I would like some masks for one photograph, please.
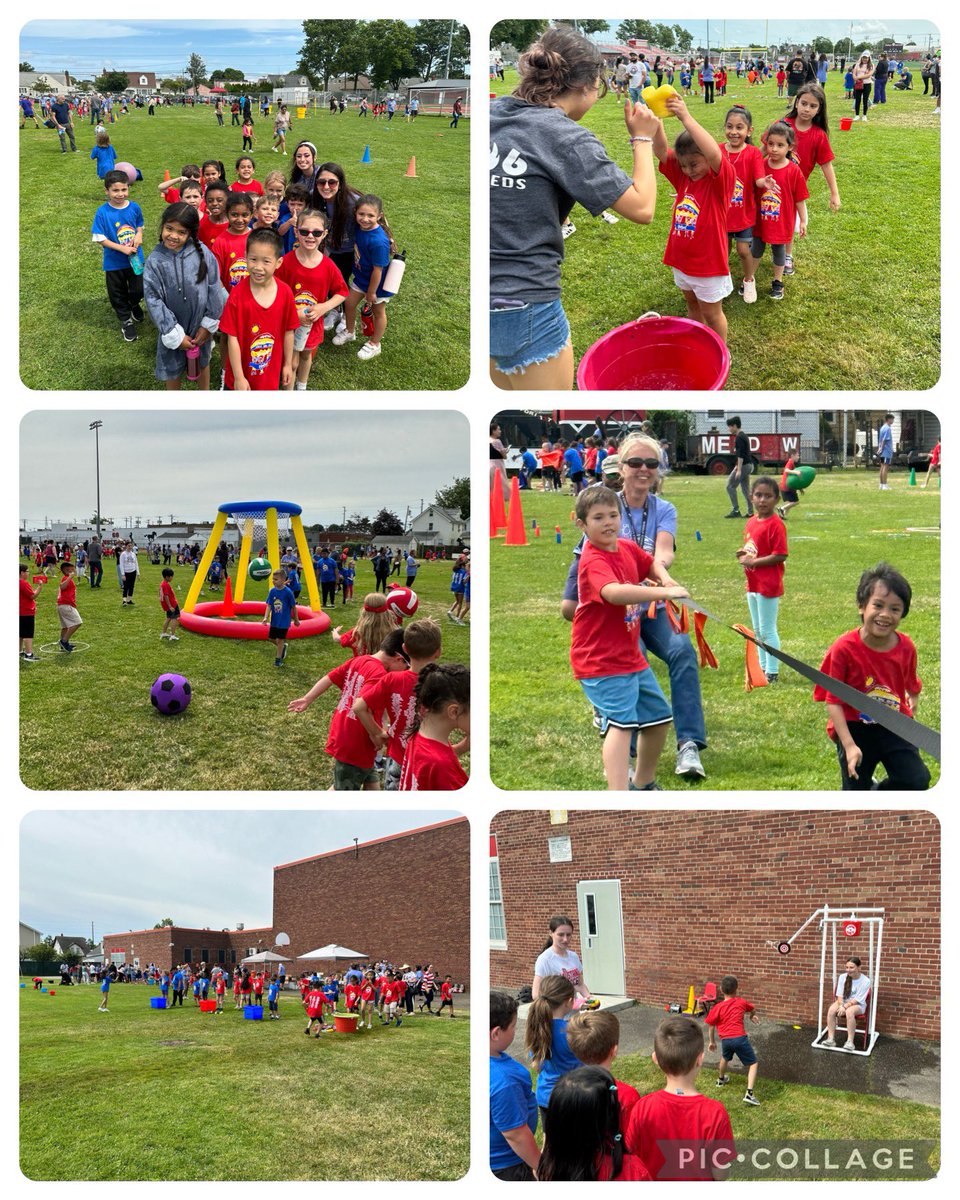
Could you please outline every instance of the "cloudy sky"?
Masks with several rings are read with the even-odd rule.
[[[101,418],[100,441],[101,513],[118,521],[130,516],[152,519],[212,520],[221,502],[280,498],[300,504],[306,524],[340,521],[344,509],[373,517],[382,506],[395,511],[402,520],[409,505],[414,515],[456,477],[469,475],[468,421],[462,414],[451,412],[182,411],[77,411],[31,411],[21,422],[20,523],[32,528],[52,520],[87,520],[96,508],[95,438],[88,425]]]
[[[186,927],[234,928],[239,921],[251,929],[272,924],[273,867],[288,862],[378,838],[457,817],[459,812],[402,810],[378,811],[100,811],[38,811],[26,815],[20,826],[20,920],[48,935],[89,936],[92,921],[97,941],[105,933],[149,928],[167,916]]]

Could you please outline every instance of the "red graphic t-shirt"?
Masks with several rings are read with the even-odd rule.
[[[751,555],[759,558],[788,553],[786,526],[779,516],[774,514],[764,520],[754,516],[747,521],[744,527],[744,547]],[[784,594],[785,563],[745,568],[746,590],[773,598]]]
[[[209,214],[204,214],[200,222],[198,233],[199,240],[205,245],[212,250],[214,241],[228,229],[228,223],[225,219],[221,222],[214,222],[210,219]]]
[[[458,790],[467,784],[468,778],[451,746],[426,737],[417,732],[408,742],[404,756],[400,782],[400,791],[439,791]]]
[[[416,713],[414,693],[418,678],[417,673],[410,670],[389,672],[374,683],[364,687],[361,697],[373,712],[386,716],[389,720],[390,739],[387,749],[388,756],[398,763],[402,763],[407,743],[411,734]]]
[[[798,204],[810,196],[801,170],[795,163],[787,161],[781,168],[774,168],[765,159],[765,173],[774,175],[779,191],[772,188],[762,190],[759,201],[759,219],[754,232],[766,245],[784,245],[793,241]]]
[[[237,338],[240,344],[240,354],[243,373],[252,390],[278,390],[280,386],[284,337],[287,330],[295,330],[299,324],[292,293],[289,287],[281,281],[276,284],[276,295],[270,306],[265,308],[254,298],[248,276],[240,281],[230,293],[220,320],[220,332]],[[235,382],[229,356],[225,354],[226,388],[234,389]]]
[[[375,762],[376,750],[362,724],[353,712],[353,705],[365,685],[377,681],[387,672],[381,661],[372,655],[361,655],[342,664],[329,673],[332,683],[341,689],[341,696],[330,722],[325,752],[338,761],[361,768],[371,768]]]
[[[795,118],[787,117],[783,121],[794,129],[795,141],[792,152],[805,180],[808,180],[816,165],[822,166],[834,160],[835,156],[826,132],[814,125],[804,131],[798,130]]]
[[[630,540],[620,538],[617,544],[617,552],[607,551],[586,543],[581,554],[577,580],[579,601],[574,615],[570,658],[575,679],[586,679],[631,674],[649,667],[638,643],[641,607],[610,604],[602,599],[601,590],[610,583],[642,584],[653,567],[654,559]]]
[[[862,642],[860,628],[841,635],[828,651],[819,669],[909,717],[914,715],[907,702],[907,694],[919,695],[922,685],[917,674],[917,655],[915,645],[907,635],[896,633],[897,645],[889,651],[873,650]],[[841,704],[846,721],[875,722],[817,684],[812,695],[815,701]],[[833,721],[829,720],[827,726],[828,737],[836,741]]]
[[[275,277],[290,285],[299,316],[306,307],[325,302],[334,295],[347,296],[349,290],[341,273],[331,259],[324,256],[316,267],[306,267],[299,260],[294,249],[283,257]],[[306,345],[306,349],[312,349],[322,343],[324,335],[324,322],[322,318],[313,323]]]
[[[246,249],[247,233],[237,234],[230,233],[228,227],[215,235],[215,240],[211,248],[218,263],[220,282],[226,289],[233,289],[244,279],[248,277],[246,258]]]
[[[747,143],[733,155],[726,144],[722,143],[721,151],[730,164],[735,174],[726,212],[726,231],[737,232],[750,228],[755,224],[757,216],[757,194],[756,181],[766,174],[762,152],[759,147]]]
[[[698,277],[725,276],[729,275],[727,236],[727,216],[728,204],[734,188],[735,174],[728,158],[721,156],[721,167],[717,173],[710,172],[701,179],[692,181],[681,170],[675,154],[671,149],[666,161],[660,163],[659,170],[674,186],[677,193],[663,262],[691,276]]]

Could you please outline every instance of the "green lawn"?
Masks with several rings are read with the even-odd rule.
[[[569,667],[570,627],[558,610],[577,534],[569,495],[522,492],[528,538],[535,518],[545,532],[526,547],[506,548],[500,540],[491,545],[491,773],[494,782],[505,789],[603,789],[600,740],[592,726],[590,709]],[[830,644],[843,632],[858,625],[855,591],[862,570],[885,558],[905,574],[913,586],[913,604],[902,628],[917,644],[923,690],[917,717],[937,729],[940,723],[940,491],[908,487],[907,472],[892,472],[890,493],[878,493],[876,471],[821,472],[787,520],[790,549],[778,627],[784,651],[816,667]],[[702,669],[701,678],[709,748],[703,753],[707,787],[719,789],[839,789],[839,768],[826,734],[824,706],[811,701],[811,685],[784,666],[777,685],[744,693],[744,640],[737,634],[708,620],[705,634],[719,661],[719,670]],[[743,524],[723,519],[729,506],[722,478],[674,475],[667,479],[664,496],[677,506],[679,517],[677,556],[671,573],[698,600],[727,623],[749,624],[743,573],[733,554],[742,541]],[[670,736],[657,775],[662,787],[688,790],[696,786],[676,777]],[[651,656],[651,665],[669,698],[669,681],[663,664]],[[926,758],[935,783],[939,764]],[[563,542],[557,546],[553,529],[560,525]]]
[[[940,374],[940,118],[933,116],[933,101],[920,90],[904,94],[888,87],[888,103],[870,111],[870,122],[840,133],[839,118],[852,113],[852,102],[845,101],[841,74],[831,71],[827,86],[830,133],[842,208],[836,215],[828,209],[829,193],[819,167],[810,178],[809,237],[795,244],[796,275],[786,279],[786,300],[773,304],[768,296],[772,272],[769,253],[758,271],[759,302],[747,308],[735,293],[741,279],[737,255],[731,254],[735,292],[725,303],[732,367],[727,386],[731,389],[925,389],[934,386]],[[625,220],[610,226],[576,205],[571,215],[577,232],[565,242],[563,296],[577,361],[595,341],[610,330],[650,310],[666,315],[685,315],[685,305],[662,259],[672,212],[672,187],[658,174],[657,212],[651,227],[639,227]],[[745,104],[753,115],[754,139],[786,110],[786,101],[776,98],[776,84],[750,88],[733,73],[726,94],[711,107],[695,96],[685,98],[694,117],[721,141],[725,112],[735,103]],[[631,163],[621,107],[612,92],[589,112],[582,123],[600,136],[612,158],[627,170]],[[490,91],[510,92],[516,84],[516,73],[508,71],[506,83],[490,80]],[[671,117],[664,124],[671,143],[681,128]],[[902,198],[909,197],[909,232],[905,229]]]
[[[355,345],[336,348],[326,341],[315,359],[309,387],[321,389],[457,389],[466,383],[469,373],[469,119],[451,131],[448,117],[424,116],[409,124],[398,118],[391,122],[311,111],[305,120],[294,120],[287,158],[270,152],[272,123],[256,119],[254,151],[258,180],[273,169],[291,170],[293,146],[304,138],[316,144],[320,161],[340,161],[351,186],[380,195],[399,248],[409,251],[403,289],[389,307],[389,326],[381,356],[369,362],[358,362]],[[56,131],[29,126],[20,132],[21,378],[33,389],[101,390],[162,388],[155,378],[156,332],[148,320],[136,344],[123,344],[116,318],[106,298],[100,251],[91,239],[91,222],[105,194],[89,155],[95,136],[90,121],[76,126],[78,153],[61,154]],[[131,198],[143,208],[145,220],[144,252],[156,245],[159,219],[166,205],[156,187],[167,168],[176,177],[183,164],[212,158],[224,161],[229,181],[241,146],[240,127],[218,127],[212,109],[160,108],[152,119],[138,109],[108,128],[119,159],[139,166],[145,181],[131,186]],[[37,197],[56,194],[56,221],[38,220]],[[412,156],[416,157],[417,179],[404,176]],[[360,165],[366,143],[370,146],[372,164]]]
[[[163,620],[158,598],[161,568],[143,561],[133,608],[121,608],[115,565],[105,559],[102,589],[91,591],[84,581],[78,582],[78,608],[85,622],[76,638],[91,648],[69,656],[58,651],[35,664],[21,664],[21,779],[35,789],[326,789],[332,784],[332,760],[324,753],[328,724],[341,692],[332,687],[305,714],[288,714],[286,705],[349,655],[326,634],[288,643],[287,666],[275,669],[273,643],[236,641],[181,632],[178,644],[158,640]],[[443,624],[443,661],[469,663],[469,627],[458,627],[444,617],[449,603],[450,563],[423,563],[417,578],[418,616],[433,616]],[[181,716],[161,717],[150,704],[149,690],[156,676],[169,670],[187,675],[194,693],[189,707]],[[38,598],[36,646],[59,639],[53,582]],[[366,591],[373,590],[372,568],[359,562],[354,601],[331,614],[334,625],[354,626]],[[192,579],[192,569],[177,566],[173,582],[182,601]],[[250,583],[245,599],[264,599],[268,585]]]
[[[299,997],[285,994],[280,1003],[281,1021],[247,1022],[229,1000],[222,1016],[201,1014],[189,997],[183,1009],[154,1012],[147,1001],[158,989],[141,985],[113,986],[107,1015],[97,1011],[100,996],[96,985],[58,989],[55,996],[34,992],[29,985],[20,991],[20,1167],[28,1178],[38,1180],[286,1180],[459,1179],[469,1166],[469,1020],[433,1020],[416,1015],[397,1028],[375,1027],[353,1035],[329,1033],[307,1040]]]

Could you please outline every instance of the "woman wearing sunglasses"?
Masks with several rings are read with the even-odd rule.
[[[342,166],[332,162],[324,162],[316,171],[312,207],[325,214],[328,220],[328,235],[325,251],[341,274],[345,282],[349,285],[354,266],[354,254],[356,227],[353,215],[361,194],[347,184]],[[326,320],[326,328],[346,329],[341,309],[339,313],[331,313]],[[335,320],[340,315],[339,323]]]
[[[620,536],[631,540],[652,556],[669,572],[675,556],[677,514],[674,505],[655,493],[659,477],[660,447],[656,441],[640,433],[628,433],[619,446],[615,463],[608,456],[603,465],[604,474],[617,469],[622,481],[620,500],[622,518]],[[663,605],[659,603],[653,617],[642,615],[640,623],[640,638],[645,652],[661,659],[669,669],[670,697],[677,743],[676,774],[692,779],[706,778],[699,752],[707,746],[697,655],[689,635],[676,632],[670,623]],[[577,580],[580,550],[577,546],[566,581],[561,610],[565,619],[572,621],[578,600]]]
[[[661,123],[644,104],[625,103],[624,113],[632,161],[632,175],[613,162],[596,135],[578,124],[606,92],[606,65],[595,44],[569,27],[550,27],[520,59],[520,82],[513,95],[502,97],[491,105],[490,198],[490,283],[491,377],[497,386],[509,390],[572,389],[575,364],[569,326],[561,301],[561,269],[564,253],[561,228],[576,201],[597,216],[609,207],[632,222],[648,225],[653,219],[657,189],[651,147]]]

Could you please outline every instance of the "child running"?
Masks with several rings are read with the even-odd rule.
[[[575,994],[574,984],[562,975],[546,976],[541,983],[538,996],[532,1003],[528,1011],[525,1032],[525,1044],[530,1060],[537,1071],[536,1098],[542,1119],[546,1113],[552,1091],[561,1076],[582,1065],[568,1047],[566,1033],[567,1021],[573,1009]]]
[[[250,233],[246,243],[246,276],[232,289],[224,308],[220,323],[221,332],[227,336],[225,389],[241,391],[274,391],[291,386],[294,332],[300,324],[291,290],[286,283],[274,279],[281,260],[282,241],[272,229],[258,229]],[[222,235],[217,244],[218,249],[226,235]]]
[[[537,1171],[538,1181],[651,1181],[651,1175],[639,1157],[625,1152],[618,1088],[609,1071],[598,1066],[581,1066],[563,1075],[554,1088],[543,1120],[544,1148]]]
[[[897,630],[901,621],[909,614],[913,591],[905,577],[884,561],[861,575],[856,596],[861,622],[860,627],[842,635],[828,650],[820,670],[909,717],[913,718],[922,685],[917,672],[917,651],[911,639]],[[827,704],[827,735],[835,742],[843,790],[927,790],[931,775],[915,747],[817,684],[812,697]],[[885,767],[886,778],[875,784],[873,778],[877,765]]]
[[[466,785],[469,779],[458,758],[468,751],[470,730],[470,669],[462,664],[442,664],[431,662],[420,670],[415,692],[417,724],[405,748],[399,786],[400,791],[439,791],[458,790]],[[449,739],[456,729],[466,735],[457,745],[451,745]]]
[[[795,134],[792,156],[807,183],[815,167],[820,165],[830,193],[829,206],[831,211],[838,212],[842,206],[833,164],[835,156],[830,144],[826,96],[822,86],[812,83],[807,83],[799,88],[783,122],[792,127]],[[795,274],[793,255],[793,238],[786,248],[785,275]],[[794,232],[800,232],[797,224]]]
[[[780,649],[777,621],[780,598],[783,594],[784,564],[788,556],[786,527],[775,511],[780,492],[776,481],[768,476],[759,476],[753,482],[751,489],[751,502],[754,512],[744,525],[744,545],[734,553],[745,571],[748,606],[754,632],[760,640],[774,649]],[[759,662],[768,683],[778,682],[779,661],[758,645]]]
[[[294,593],[288,585],[287,572],[281,567],[273,572],[272,579],[273,585],[268,593],[262,624],[269,624],[268,638],[275,643],[276,652],[275,667],[284,667],[287,650],[287,641],[291,623],[299,628],[300,620]]]
[[[306,208],[300,213],[296,225],[298,245],[284,256],[276,276],[292,288],[300,323],[294,335],[294,390],[306,390],[314,355],[324,338],[324,317],[347,299],[349,288],[332,260],[323,254],[323,246],[327,236],[328,224],[326,216],[316,209]]]
[[[757,218],[757,186],[766,173],[761,150],[751,142],[752,128],[752,117],[748,109],[739,104],[727,111],[724,126],[725,140],[720,149],[734,171],[734,180],[726,214],[726,227],[729,239],[734,241],[744,277],[738,292],[748,304],[755,303],[757,296],[751,249],[753,231]]]
[[[382,202],[378,196],[368,194],[359,197],[354,211],[356,260],[348,296],[344,306],[345,328],[334,336],[333,345],[340,346],[356,340],[355,324],[357,308],[363,303],[372,307],[373,333],[357,353],[358,359],[367,360],[381,354],[381,342],[387,326],[386,306],[394,294],[385,289],[383,281],[395,250],[393,238],[383,212]]]
[[[454,1019],[454,1007],[452,995],[452,977],[448,974],[444,978],[440,991],[441,1002],[440,1006],[435,1015],[440,1018],[445,1007],[451,1007],[450,1019]]]
[[[749,1012],[751,1021],[757,1025],[761,1022],[753,1004],[737,995],[738,979],[729,974],[721,979],[720,988],[724,999],[711,1008],[704,1019],[710,1030],[708,1050],[716,1051],[716,1036],[720,1038],[721,1057],[718,1069],[717,1086],[723,1086],[730,1083],[730,1078],[726,1073],[727,1066],[735,1055],[748,1070],[747,1084],[743,1102],[756,1107],[761,1102],[755,1097],[754,1090],[758,1069],[758,1059],[750,1039],[745,1030],[744,1018]]]
[[[789,477],[799,464],[801,455],[799,447],[789,455],[780,480],[780,496],[781,502],[775,510],[782,520],[786,521],[788,512],[800,503],[800,492],[790,487]]]
[[[800,238],[805,237],[807,222],[806,201],[809,193],[800,168],[789,157],[795,141],[795,133],[791,126],[780,120],[769,126],[763,137],[766,156],[766,185],[759,200],[759,222],[752,243],[753,275],[763,258],[765,246],[770,246],[774,269],[774,276],[769,293],[771,300],[780,301],[784,298],[783,276],[785,272],[787,247],[793,240],[795,222]]]
[[[448,617],[456,624],[463,625],[462,614],[464,609],[467,575],[466,558],[462,555],[455,561],[452,571],[450,589],[455,600],[447,612]]]
[[[727,323],[723,310],[723,299],[732,292],[727,241],[727,213],[735,178],[733,167],[711,135],[695,121],[680,96],[674,95],[665,100],[667,109],[679,119],[684,128],[671,151],[661,121],[654,135],[653,149],[660,163],[659,170],[675,189],[676,198],[663,262],[672,268],[674,281],[684,297],[688,318],[708,326],[726,341]]]

